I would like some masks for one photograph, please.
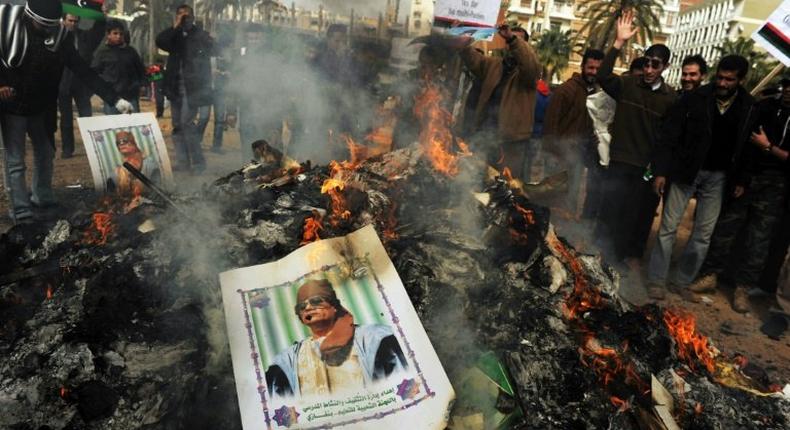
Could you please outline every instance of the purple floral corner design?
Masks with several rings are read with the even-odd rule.
[[[285,405],[276,410],[273,419],[279,426],[283,426],[289,428],[297,423],[300,415],[297,411],[295,407],[289,407]]]
[[[415,398],[420,392],[420,384],[413,378],[408,379],[404,379],[397,387],[397,394],[401,399],[403,401]]]

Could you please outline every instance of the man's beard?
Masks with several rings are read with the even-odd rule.
[[[582,77],[583,80],[589,85],[594,85],[596,82],[596,76],[594,75],[587,75],[583,74]]]
[[[726,88],[718,87],[717,85],[716,90],[716,96],[723,99],[729,98],[735,94],[737,90],[737,88],[728,89]]]

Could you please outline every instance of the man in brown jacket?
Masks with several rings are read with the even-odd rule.
[[[532,133],[536,93],[536,83],[541,70],[536,53],[527,42],[529,36],[523,28],[512,29],[503,24],[497,33],[507,42],[507,51],[504,57],[486,56],[469,45],[461,51],[461,57],[465,65],[481,82],[481,90],[472,117],[465,120],[471,121],[472,143],[478,151],[485,152],[491,164],[500,164],[509,168],[514,177],[522,177],[525,161],[526,148]]]
[[[566,207],[572,217],[576,217],[580,188],[583,179],[585,166],[590,158],[597,164],[597,155],[592,141],[593,133],[593,125],[586,104],[587,96],[597,91],[596,76],[605,54],[598,49],[588,49],[584,54],[581,65],[581,74],[576,73],[554,91],[548,105],[544,121],[544,147],[546,151],[561,159],[563,168],[569,173],[569,180]],[[591,185],[588,180],[588,191]]]

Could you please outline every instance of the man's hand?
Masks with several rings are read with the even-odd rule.
[[[4,87],[0,87],[0,101],[9,101],[13,99],[15,95],[15,91],[12,87],[8,86],[2,86]]]
[[[752,133],[750,138],[751,142],[761,149],[766,151],[770,149],[772,143],[768,139],[761,125],[758,133]]]
[[[743,196],[745,192],[745,187],[740,185],[736,185],[733,192],[733,197],[735,198],[739,198]]]
[[[120,98],[115,104],[116,111],[117,110],[123,114],[129,114],[133,112],[134,108],[132,104],[128,101],[122,98]]]
[[[498,29],[498,34],[508,42],[514,37],[515,37],[509,26],[506,24],[502,24]]]
[[[174,20],[173,28],[178,28],[182,26],[184,22],[184,17],[188,15],[190,13],[185,9],[181,9],[177,14]]]
[[[660,197],[664,195],[666,183],[666,177],[664,176],[656,176],[653,180],[653,191]]]
[[[638,28],[633,26],[634,17],[632,9],[626,9],[617,21],[617,28],[616,39],[613,45],[614,48],[621,49],[624,44],[627,41],[635,35]]]

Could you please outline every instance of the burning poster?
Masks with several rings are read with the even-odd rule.
[[[397,274],[373,227],[368,226],[344,237],[318,241],[298,249],[280,261],[221,273],[220,279],[242,422],[245,429],[316,428],[357,428],[361,425],[397,429],[407,428],[444,429],[454,392]]]
[[[143,113],[87,117],[78,118],[79,127],[89,161],[96,191],[114,190],[121,194],[140,195],[142,184],[131,175],[123,166],[123,162],[128,162],[152,181],[169,187],[174,183],[170,163],[162,134],[157,121],[153,113]]]

